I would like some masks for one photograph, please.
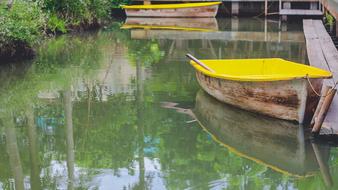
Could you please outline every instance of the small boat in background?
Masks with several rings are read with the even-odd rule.
[[[261,59],[240,59],[218,60],[200,60],[200,61],[188,54],[187,56],[191,59],[190,63],[196,70],[197,79],[200,85],[206,92],[222,102],[247,110],[282,119],[296,121],[300,123],[306,123],[310,121],[318,103],[319,98],[314,91],[320,92],[323,84],[323,79],[332,78],[332,74],[330,72],[313,67],[284,60],[279,58]]]
[[[219,4],[222,2],[206,2],[202,3],[188,3],[170,4],[166,4],[144,5],[126,5],[121,8],[125,9],[127,17],[183,17],[187,18],[192,17],[215,17],[217,13]]]

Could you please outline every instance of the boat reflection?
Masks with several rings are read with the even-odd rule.
[[[121,27],[124,29],[142,29],[165,30],[173,30],[194,31],[218,31],[218,24],[216,19],[214,18],[201,18],[197,19],[193,18],[127,18],[125,24]],[[142,30],[137,30],[140,31]]]
[[[180,108],[174,103],[165,102],[162,107],[174,109],[179,112],[187,114],[194,118],[206,132],[212,136],[214,140],[238,156],[243,157],[264,165],[278,172],[288,175],[298,177],[303,177],[310,176],[319,171],[319,166],[316,157],[316,153],[320,155],[324,163],[328,162],[330,151],[329,147],[321,147],[314,152],[308,133],[304,132],[303,127],[287,121],[271,118],[249,112],[221,103],[201,90],[197,95],[194,109],[186,109]]]
[[[205,18],[194,19],[192,18],[127,18],[125,24],[120,28],[125,29],[131,29],[131,39],[171,39],[176,40],[180,39],[183,40],[206,39],[210,40],[243,41],[258,41],[275,42],[304,43],[303,32],[287,31],[281,31],[280,26],[273,21],[267,20],[256,20],[254,26],[258,28],[247,27],[252,25],[253,20],[241,19],[225,19]]]

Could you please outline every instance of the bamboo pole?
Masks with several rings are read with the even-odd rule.
[[[335,89],[330,88],[330,93],[326,95],[325,100],[324,98],[323,104],[320,109],[317,119],[315,119],[315,123],[312,130],[312,133],[318,134],[319,133],[325,118],[328,111],[335,95],[337,90]]]
[[[316,118],[317,118],[321,108],[324,102],[325,96],[321,96],[319,101],[315,111],[313,117],[311,121],[311,125],[312,127],[315,123]],[[328,92],[330,88],[329,86],[324,86],[322,90],[322,93],[320,94],[327,95]]]
[[[196,58],[189,54],[186,54],[187,57],[199,65],[203,68],[211,72],[215,73],[215,71],[206,65]]]

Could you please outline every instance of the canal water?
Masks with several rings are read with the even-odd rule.
[[[194,72],[184,55],[189,52],[199,58],[248,58],[279,57],[306,64],[306,48],[300,23],[282,24],[274,20],[261,20],[252,18],[248,19],[193,19],[128,19],[126,23],[116,22],[101,30],[78,35],[65,35],[45,41],[39,48],[37,57],[32,61],[1,64],[0,72],[0,189],[169,189],[338,189],[338,149],[333,146],[311,142],[307,130],[295,124],[254,114],[220,103],[202,91],[196,81]]]

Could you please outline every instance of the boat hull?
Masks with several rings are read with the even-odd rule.
[[[178,17],[176,18],[183,17],[187,18],[192,17],[215,17],[217,13],[219,5],[210,5],[212,6],[193,7],[185,8],[181,8],[173,9],[175,8],[157,9],[125,9],[127,17]]]
[[[296,121],[299,123],[306,123],[311,119],[319,100],[318,96],[313,92],[306,79],[285,80],[277,81],[256,82],[236,81],[210,77],[198,71],[196,73],[197,79],[200,85],[206,92],[220,101],[243,109],[281,119]],[[316,91],[320,92],[323,80],[321,79],[311,79],[311,83]]]

